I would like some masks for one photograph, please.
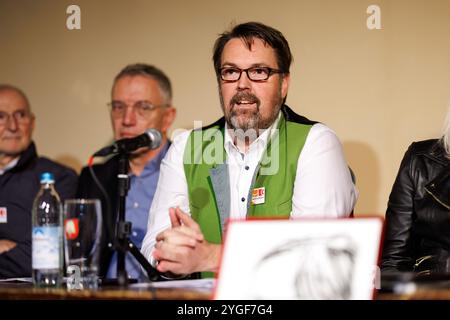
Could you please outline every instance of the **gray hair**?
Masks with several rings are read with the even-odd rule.
[[[171,103],[172,97],[172,88],[170,80],[166,74],[161,70],[152,65],[145,64],[141,63],[137,63],[128,65],[119,72],[114,79],[113,87],[118,80],[123,77],[128,76],[142,76],[149,77],[157,81],[161,91],[165,98],[167,103]]]

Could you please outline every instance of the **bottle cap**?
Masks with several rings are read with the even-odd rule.
[[[40,178],[40,182],[43,183],[53,183],[55,182],[53,174],[49,172],[45,172],[41,174]]]

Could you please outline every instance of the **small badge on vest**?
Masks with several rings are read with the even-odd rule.
[[[254,188],[252,192],[252,199],[251,203],[252,205],[263,204],[265,203],[265,187],[260,187],[262,188]]]
[[[0,223],[7,223],[7,208],[5,207],[0,207]]]

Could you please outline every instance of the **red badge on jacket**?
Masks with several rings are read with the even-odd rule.
[[[0,223],[7,223],[7,208],[5,207],[0,207]]]

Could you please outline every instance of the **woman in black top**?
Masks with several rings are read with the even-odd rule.
[[[425,274],[450,272],[450,133],[450,110],[449,109],[443,136],[439,139],[429,140],[412,143],[404,156],[395,182],[390,195],[386,215],[386,230],[382,261],[382,271],[413,271]]]

